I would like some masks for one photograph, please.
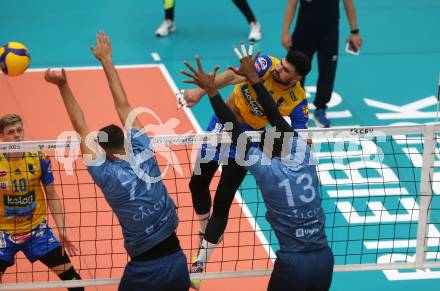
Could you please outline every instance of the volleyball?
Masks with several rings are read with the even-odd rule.
[[[24,45],[18,42],[8,42],[8,43],[0,47],[0,66],[2,71],[6,74],[10,76],[16,76],[20,75],[26,71],[30,64],[30,56],[28,48]]]

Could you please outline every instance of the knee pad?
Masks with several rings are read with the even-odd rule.
[[[77,273],[73,267],[70,268],[64,272],[58,275],[59,278],[64,281],[73,280],[81,280],[81,278],[79,274]],[[68,291],[84,291],[84,287],[70,287],[69,286]]]
[[[61,246],[54,249],[39,259],[43,264],[50,268],[65,264],[70,263],[70,260],[65,251],[63,256],[62,252],[62,248]]]
[[[70,268],[64,272],[58,275],[59,278],[64,281],[69,280],[80,280],[81,278],[79,274],[77,273],[73,267]]]
[[[5,273],[6,269],[10,266],[10,264],[4,261],[0,260],[0,274],[1,274]]]
[[[189,183],[189,187],[191,191],[192,192],[209,191],[209,187],[211,180],[206,177],[205,177],[202,175],[193,175]]]

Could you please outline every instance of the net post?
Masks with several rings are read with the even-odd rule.
[[[420,182],[420,193],[419,218],[417,234],[416,255],[416,269],[423,269],[426,259],[426,237],[430,215],[430,211],[429,207],[432,199],[432,187],[433,169],[435,154],[436,139],[435,138],[435,128],[434,124],[426,124],[424,130],[424,141],[422,162],[423,160]]]

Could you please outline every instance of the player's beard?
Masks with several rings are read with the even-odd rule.
[[[271,73],[273,80],[283,86],[289,87],[292,86],[292,82],[291,80],[287,81],[285,81],[281,80],[280,75],[277,71],[272,71]]]

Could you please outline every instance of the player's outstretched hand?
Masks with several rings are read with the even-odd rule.
[[[67,83],[67,78],[66,73],[64,69],[61,69],[61,72],[57,72],[52,70],[50,68],[46,70],[45,75],[44,77],[47,82],[57,85],[59,88]]]
[[[97,60],[101,62],[101,63],[105,61],[111,61],[112,59],[112,48],[109,37],[103,32],[99,32],[96,36],[96,47],[90,46],[90,48]]]
[[[184,61],[185,66],[193,73],[189,73],[183,70],[180,71],[180,73],[190,78],[190,80],[184,80],[183,83],[189,83],[194,84],[198,86],[202,89],[206,91],[209,96],[212,97],[218,94],[217,86],[216,88],[215,83],[215,77],[217,72],[220,67],[216,66],[211,73],[207,73],[203,71],[201,62],[199,57],[196,55],[197,71],[190,65],[188,61]]]
[[[240,61],[240,65],[238,69],[233,67],[227,67],[231,70],[236,74],[242,76],[246,78],[248,82],[252,83],[256,83],[260,80],[257,74],[255,67],[255,62],[260,54],[260,50],[253,58],[253,43],[251,42],[247,51],[245,44],[242,40],[240,45],[241,49],[241,53],[236,46],[233,46],[233,50],[237,57]]]

